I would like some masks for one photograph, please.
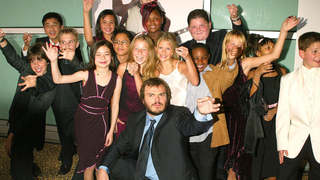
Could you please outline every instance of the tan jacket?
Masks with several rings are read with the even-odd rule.
[[[224,68],[219,68],[219,64],[215,66],[210,64],[209,65],[212,69],[212,71],[208,71],[203,74],[203,78],[205,81],[209,89],[212,96],[215,100],[217,102],[222,103],[222,94],[224,93],[226,89],[233,85],[234,81],[238,74],[238,63],[236,63],[236,65],[231,71],[226,64]],[[220,112],[213,114],[213,123],[214,121],[213,129],[211,147],[217,147],[229,144],[230,143],[227,125],[223,107],[223,105],[221,104]]]

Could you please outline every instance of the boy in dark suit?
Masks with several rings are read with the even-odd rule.
[[[56,95],[51,107],[53,111],[57,125],[58,133],[61,145],[61,150],[60,155],[58,159],[62,162],[61,166],[57,174],[64,175],[69,172],[72,165],[72,161],[73,155],[76,151],[76,147],[74,144],[75,139],[73,123],[73,118],[78,105],[80,101],[81,91],[81,85],[79,82],[77,83],[58,85]],[[78,33],[73,29],[64,30],[63,21],[60,15],[54,12],[49,12],[43,16],[42,22],[45,33],[49,36],[36,39],[36,42],[41,42],[50,44],[54,46],[58,46],[61,51],[75,51],[76,57],[78,61],[82,62],[82,58],[81,54],[80,47],[78,40]],[[70,63],[70,59],[60,59],[59,64],[60,72],[65,75],[72,74],[80,69],[74,69]],[[25,33],[23,38],[25,43],[23,49],[29,46],[32,36],[31,34]],[[66,34],[71,36],[63,36]],[[23,55],[24,53],[27,51],[23,51]]]
[[[17,88],[10,108],[8,121],[9,125],[8,136],[5,145],[6,152],[10,158],[10,172],[13,179],[33,179],[42,172],[37,165],[33,162],[33,150],[35,149],[39,151],[43,149],[45,138],[45,128],[46,112],[50,106],[54,98],[55,94],[56,86],[53,81],[51,75],[49,60],[42,49],[46,45],[40,42],[39,42],[31,46],[28,53],[28,62],[19,57],[10,43],[4,38],[5,35],[0,28],[0,48],[8,63],[20,73],[21,78],[19,79]]]

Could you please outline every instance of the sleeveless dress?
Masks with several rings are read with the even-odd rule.
[[[231,167],[233,171],[237,173],[237,176],[239,180],[247,179],[251,179],[251,173],[252,155],[244,153],[244,139],[246,123],[246,119],[241,111],[241,107],[239,99],[240,92],[247,78],[243,71],[241,61],[240,61],[238,66],[239,70],[238,76],[237,76],[233,85],[226,90],[222,97],[228,129],[229,134],[230,138],[230,144],[226,146],[226,162],[224,168],[228,171]]]
[[[119,105],[119,114],[118,118],[126,124],[123,124],[117,123],[118,132],[116,134],[116,139],[120,134],[124,129],[125,129],[128,116],[133,112],[135,112],[140,111],[145,109],[145,107],[141,101],[139,97],[139,95],[137,91],[135,82],[134,77],[129,74],[126,66],[126,69],[123,75],[121,95]]]
[[[178,65],[180,61],[178,61],[174,70],[174,71],[167,75],[160,74],[159,78],[160,78],[167,82],[171,90],[171,95],[172,97],[170,101],[170,104],[180,106],[185,106],[185,103],[187,91],[188,80],[185,76],[180,73],[178,69]]]
[[[101,161],[106,149],[104,145],[109,128],[108,122],[109,120],[109,112],[108,108],[116,85],[117,74],[113,72],[112,73],[109,83],[104,87],[97,85],[94,71],[88,71],[88,79],[86,84],[83,88],[83,92],[82,94],[81,101],[75,114],[74,124],[79,154],[79,161],[77,171],[77,173],[82,173],[86,169],[93,166],[97,169]]]
[[[261,120],[264,132],[265,138],[258,140],[257,149],[257,156],[253,157],[253,161],[252,170],[253,179],[260,179],[268,177],[277,177],[280,165],[279,162],[279,157],[277,149],[276,136],[275,124],[276,118],[276,113],[271,121],[266,121],[262,119]],[[279,96],[280,86],[280,80],[282,76],[278,75],[273,77],[261,77],[261,81],[263,84],[263,88],[264,96],[269,106],[269,109],[274,109],[277,104]]]

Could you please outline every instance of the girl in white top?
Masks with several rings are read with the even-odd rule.
[[[186,97],[187,87],[188,82],[195,86],[199,85],[199,77],[194,63],[191,57],[187,48],[182,46],[178,48],[177,45],[176,36],[172,33],[167,32],[163,32],[158,38],[156,44],[156,51],[158,60],[156,66],[160,73],[158,77],[165,80],[169,85],[171,89],[172,94],[172,98],[170,102],[171,104],[180,106],[184,106]],[[185,61],[178,60],[179,56],[180,55]]]

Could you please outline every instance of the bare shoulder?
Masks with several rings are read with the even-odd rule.
[[[118,66],[117,73],[120,77],[122,77],[125,71],[127,64],[127,62],[123,62],[125,63],[122,63]]]

